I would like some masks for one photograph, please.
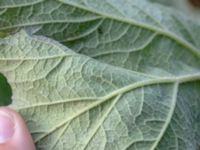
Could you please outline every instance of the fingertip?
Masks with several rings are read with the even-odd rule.
[[[1,107],[0,110],[0,150],[11,150],[9,149],[18,150],[35,150],[35,147],[31,136],[25,123],[20,114],[13,110],[9,108],[5,107]]]
[[[13,116],[10,112],[5,109],[0,109],[0,144],[3,144],[7,142],[11,139],[14,134],[15,130],[14,127],[15,129],[15,125]]]

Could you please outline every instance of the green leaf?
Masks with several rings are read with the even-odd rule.
[[[196,150],[200,148],[200,64],[200,23],[184,17],[174,10],[139,0],[25,0],[0,0],[0,37],[4,37],[17,31],[22,28],[33,34],[46,36],[56,40],[74,50],[74,52],[52,40],[42,37],[30,36],[23,31],[13,36],[0,40],[0,72],[6,77],[13,90],[13,102],[11,106],[19,111],[26,119],[38,149],[45,150],[53,149],[60,150],[64,149],[75,150],[137,150],[167,150],[171,149],[190,150]]]
[[[153,75],[154,76],[167,76],[191,74],[197,72],[200,67],[200,37],[200,24],[190,19],[187,19],[177,12],[159,5],[152,4],[146,1],[136,0],[127,0],[125,3],[124,0],[66,0],[49,0],[41,1],[37,0],[29,2],[26,2],[18,0],[17,4],[10,4],[9,1],[3,1],[2,9],[0,15],[0,31],[4,31],[16,28],[25,28],[35,34],[47,36],[59,41],[73,50],[80,53],[94,58],[105,63],[135,71]]]
[[[42,37],[29,35],[23,31],[19,33],[1,40],[0,45],[0,72],[4,74],[12,88],[13,92],[13,102],[11,107],[19,111],[26,120],[38,149],[39,150],[48,150],[52,149],[61,150],[65,149],[74,150],[133,150],[167,150],[171,149],[192,150],[197,150],[200,144],[199,140],[200,126],[199,122],[200,118],[200,72],[198,69],[195,74],[164,77],[156,77],[102,63],[86,56],[78,54],[52,40]],[[195,66],[191,63],[191,68]],[[188,53],[194,53],[189,50]]]
[[[12,103],[11,96],[12,96],[12,92],[11,88],[6,79],[5,76],[3,76],[0,72],[0,106],[6,106]]]

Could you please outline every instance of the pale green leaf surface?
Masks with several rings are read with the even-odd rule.
[[[199,126],[200,110],[200,72],[198,69],[195,74],[165,77],[153,77],[150,75],[140,73],[99,62],[91,58],[76,53],[61,45],[56,42],[43,37],[31,36],[22,31],[14,36],[8,37],[0,41],[0,72],[6,76],[13,90],[13,102],[11,106],[20,112],[25,119],[30,129],[38,150],[133,150],[198,150],[200,144],[199,139],[200,124]],[[190,67],[194,67],[192,63]]]
[[[198,72],[200,65],[199,57],[200,59],[200,37],[200,25],[194,21],[180,15],[179,13],[158,5],[154,5],[148,2],[139,0],[83,0],[45,0],[40,2],[36,1],[32,1],[33,4],[19,0],[18,5],[12,5],[12,8],[3,7],[7,1],[3,1],[4,5],[2,7],[0,15],[0,30],[3,32],[17,28],[27,28],[36,34],[43,35],[53,38],[66,45],[70,48],[82,54],[89,56],[106,63],[131,70],[157,76],[168,76],[189,74]],[[19,4],[27,6],[21,7]],[[8,5],[11,5],[8,0]]]
[[[106,150],[155,150],[195,150],[199,150],[200,112],[200,84],[199,80],[200,58],[200,24],[186,18],[167,8],[139,0],[89,0],[37,0],[31,1],[27,0],[7,1],[2,0],[0,4],[0,33],[7,34],[7,30],[14,32],[19,28],[24,28],[36,34],[43,35],[53,38],[68,46],[77,52],[87,55],[103,62],[101,63],[83,55],[79,55],[56,43],[45,38],[29,36],[23,32],[14,36],[1,41],[0,48],[0,72],[6,76],[13,89],[14,99],[12,106],[19,111],[25,117],[33,136],[38,149],[58,149],[81,150],[85,149]]]

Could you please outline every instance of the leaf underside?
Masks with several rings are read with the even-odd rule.
[[[26,120],[38,150],[171,150],[198,150],[200,146],[200,40],[200,24],[184,17],[170,9],[144,1],[134,0],[100,0],[16,0],[16,2],[9,0],[0,0],[0,37],[5,37],[8,33],[13,35],[0,39],[0,71],[7,79],[12,88],[13,94],[13,103],[9,106],[20,112]],[[42,36],[52,37],[52,40]],[[21,28],[25,29],[18,32]]]

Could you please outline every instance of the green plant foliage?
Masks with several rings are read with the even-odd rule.
[[[200,23],[190,19],[169,8],[146,1],[136,0],[21,0],[13,1],[9,0],[0,0],[0,7],[0,58],[0,71],[6,78],[12,89],[13,100],[10,106],[22,114],[28,125],[38,150],[169,150],[198,150],[200,146],[200,40]]]

